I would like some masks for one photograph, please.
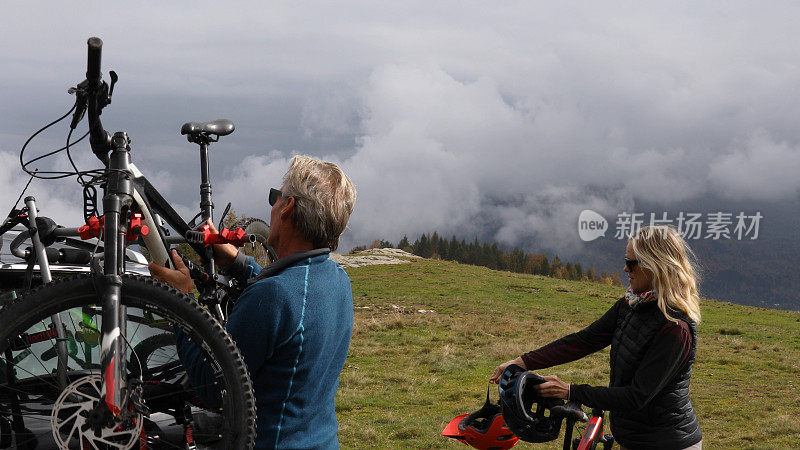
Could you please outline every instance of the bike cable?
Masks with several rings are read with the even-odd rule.
[[[80,142],[90,135],[90,131],[88,131],[75,141],[70,142],[72,134],[72,127],[68,133],[66,145],[57,149],[35,157],[27,161],[24,160],[25,151],[32,140],[41,133],[49,128],[65,119],[77,108],[74,104],[64,115],[44,126],[31,135],[22,146],[19,155],[19,159],[22,170],[34,178],[49,180],[61,179],[73,176],[78,176],[77,182],[83,186],[101,184],[111,169],[106,168],[89,170],[82,171],[78,169],[70,152],[71,147]],[[74,170],[72,171],[45,171],[37,169],[32,170],[28,168],[33,163],[57,154],[66,150],[68,160]],[[84,176],[91,177],[88,182],[84,178]]]
[[[17,206],[30,185],[34,177],[32,174],[31,176],[12,207],[8,215],[3,224],[4,225],[13,216],[15,211],[17,210]],[[39,170],[35,169],[34,173]]]

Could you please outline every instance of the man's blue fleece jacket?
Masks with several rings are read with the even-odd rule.
[[[251,258],[240,254],[227,273],[241,279],[250,279],[250,284],[236,302],[226,325],[227,330],[237,344],[249,369],[254,386],[257,408],[257,433],[256,448],[338,448],[338,424],[335,414],[334,397],[339,385],[339,376],[347,356],[353,325],[353,304],[350,280],[344,269],[328,257],[329,249],[319,249],[306,252],[299,252],[281,259],[263,269]],[[212,380],[210,370],[198,348],[188,343],[185,335],[178,333],[179,354],[194,386],[206,386]],[[199,390],[200,397],[215,397],[214,392]]]

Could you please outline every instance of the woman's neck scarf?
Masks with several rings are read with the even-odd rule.
[[[650,290],[636,294],[631,288],[628,288],[625,293],[625,297],[628,303],[632,308],[636,308],[637,305],[650,301],[656,300],[657,296],[655,290]]]

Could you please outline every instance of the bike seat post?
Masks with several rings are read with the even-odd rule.
[[[210,167],[208,153],[208,142],[202,141],[199,142],[200,148],[201,176],[201,183],[200,188],[201,200],[200,204],[202,217],[203,221],[212,220],[213,223],[213,211],[214,207],[212,199],[212,187],[210,181]]]
[[[210,180],[210,169],[208,147],[209,143],[209,139],[198,139],[197,142],[200,147],[201,178],[200,193],[200,199],[201,215],[204,223],[209,220],[213,221],[213,211],[214,207],[212,199],[212,188]],[[213,258],[213,246],[209,256],[208,272],[212,277],[216,272],[215,262]]]

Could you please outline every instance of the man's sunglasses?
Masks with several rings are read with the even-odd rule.
[[[272,188],[270,188],[268,199],[269,204],[270,206],[274,206],[277,201],[279,197],[283,197],[283,193],[279,190]]]
[[[627,268],[629,271],[633,271],[635,267],[639,262],[639,260],[635,259],[630,259],[626,257],[623,259],[625,260],[625,264]]]

